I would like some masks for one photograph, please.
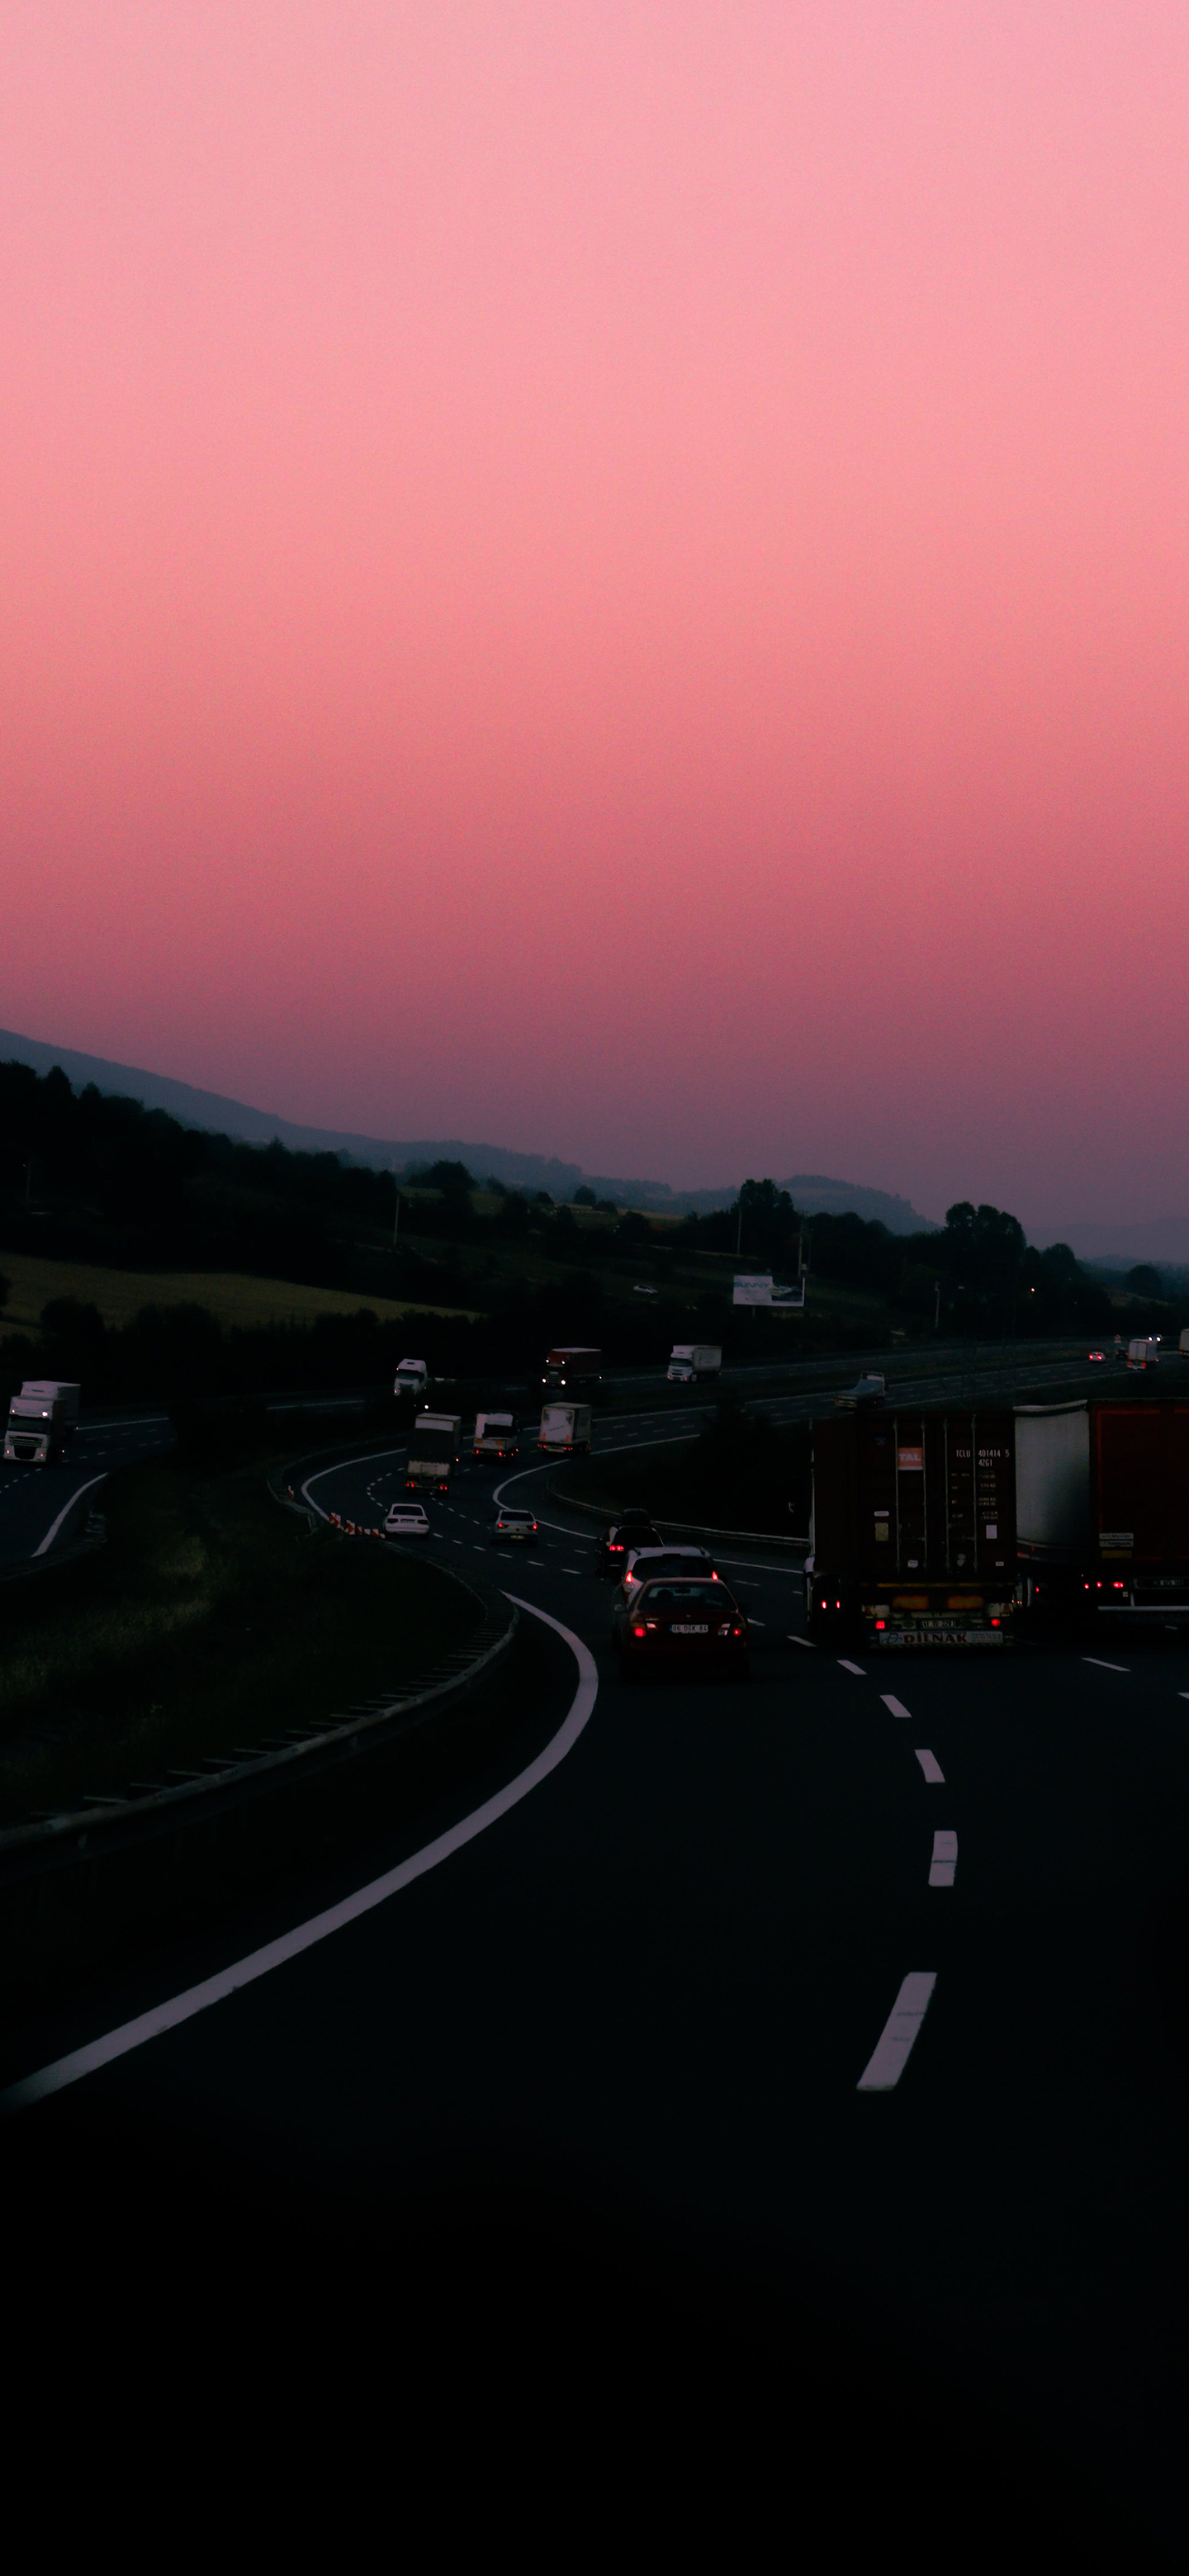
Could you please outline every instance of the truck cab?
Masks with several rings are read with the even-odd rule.
[[[427,1364],[422,1358],[403,1358],[397,1366],[394,1383],[394,1395],[398,1397],[407,1394],[419,1401],[428,1393],[432,1382]]]
[[[12,1397],[4,1442],[5,1462],[38,1465],[54,1464],[64,1456],[67,1423],[65,1405],[57,1394],[30,1392],[25,1388]]]

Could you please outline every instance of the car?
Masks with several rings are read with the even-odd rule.
[[[626,1568],[630,1549],[661,1545],[659,1535],[644,1512],[624,1512],[621,1519],[610,1524],[599,1544],[598,1568],[603,1574],[621,1575]]]
[[[384,1528],[386,1538],[428,1537],[431,1533],[431,1527],[424,1505],[400,1501],[392,1504],[386,1514]]]
[[[1103,1363],[1105,1359],[1105,1354],[1101,1351],[1097,1350],[1093,1350],[1088,1353],[1088,1361],[1095,1363]]]
[[[647,1577],[630,1590],[621,1585],[612,1610],[612,1635],[618,1652],[621,1681],[631,1682],[650,1669],[712,1669],[726,1677],[745,1678],[748,1670],[748,1621],[726,1585],[715,1574],[693,1573]]]
[[[860,1376],[853,1388],[837,1394],[833,1400],[837,1409],[860,1409],[883,1404],[886,1400],[886,1380],[884,1374],[869,1372]]]
[[[490,1533],[490,1543],[494,1545],[508,1543],[537,1545],[537,1523],[531,1510],[523,1507],[503,1507],[498,1512]]]
[[[622,1584],[628,1589],[643,1580],[662,1575],[704,1575],[718,1580],[709,1552],[698,1546],[657,1546],[630,1547]]]

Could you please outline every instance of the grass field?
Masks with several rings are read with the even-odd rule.
[[[307,1324],[322,1314],[354,1314],[365,1304],[382,1322],[427,1313],[464,1316],[472,1310],[429,1307],[336,1289],[315,1287],[233,1273],[156,1273],[134,1272],[0,1251],[0,1273],[10,1281],[10,1301],[0,1312],[0,1331],[37,1326],[46,1303],[66,1296],[96,1307],[108,1327],[125,1327],[144,1307],[189,1304],[202,1306],[225,1327]]]
[[[434,1566],[373,1542],[339,1541],[280,1508],[266,1492],[259,1469],[202,1477],[172,1462],[116,1478],[105,1499],[110,1541],[89,1562],[24,1589],[6,1589],[0,1651],[0,1824],[168,1779],[170,1772],[399,1688],[480,1624],[480,1602]]]

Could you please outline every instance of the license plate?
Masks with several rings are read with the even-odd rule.
[[[703,1636],[709,1633],[707,1625],[700,1625],[673,1623],[670,1630],[670,1634],[684,1636]]]

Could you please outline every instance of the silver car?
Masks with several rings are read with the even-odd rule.
[[[386,1538],[427,1538],[431,1533],[431,1526],[423,1505],[415,1502],[398,1501],[393,1503],[387,1512],[384,1525]]]

